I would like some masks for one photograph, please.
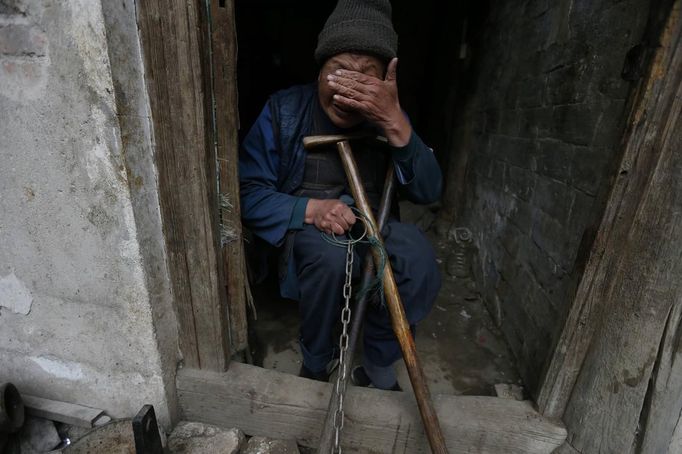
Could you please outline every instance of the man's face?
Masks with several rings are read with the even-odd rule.
[[[318,78],[318,90],[321,106],[334,125],[340,128],[349,128],[355,126],[363,121],[362,116],[357,112],[340,107],[334,103],[333,96],[335,93],[329,86],[327,76],[337,70],[342,69],[360,72],[378,78],[383,79],[385,67],[381,60],[376,57],[372,56],[350,53],[343,53],[332,57],[326,61],[320,70]]]

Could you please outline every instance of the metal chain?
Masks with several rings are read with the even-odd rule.
[[[336,382],[336,394],[338,397],[338,403],[337,410],[334,415],[333,422],[335,431],[333,453],[341,454],[340,436],[344,426],[344,412],[343,407],[345,390],[346,376],[348,368],[346,364],[346,357],[349,341],[349,336],[348,329],[351,317],[350,303],[352,290],[351,281],[353,268],[354,252],[354,241],[347,242],[347,251],[345,271],[345,282],[343,287],[344,307],[341,312],[342,332],[339,342],[339,348],[340,352],[339,357],[338,374]]]

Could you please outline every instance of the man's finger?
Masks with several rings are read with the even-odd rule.
[[[335,234],[340,235],[344,234],[346,230],[340,224],[336,223],[332,223],[332,229]]]
[[[335,94],[333,97],[334,102],[341,106],[356,110],[363,112],[367,112],[368,110],[364,104],[354,99],[349,98],[339,94]]]
[[[390,62],[388,66],[386,75],[385,80],[388,81],[395,81],[397,78],[397,66],[398,60],[397,58],[393,58]]]
[[[355,99],[362,98],[366,97],[359,91],[354,89],[332,81],[329,81],[329,86],[338,93],[348,98]]]
[[[347,222],[342,216],[338,215],[334,221],[331,221],[342,228],[344,232],[350,228],[349,224]]]
[[[364,83],[347,77],[330,75],[328,78],[328,82],[331,87],[337,87],[342,86],[355,91],[369,95],[372,94],[375,89],[375,83]]]
[[[370,84],[379,80],[381,80],[371,76],[370,76],[360,72],[340,69],[334,72],[335,76],[343,77],[349,79],[351,79],[364,84]]]
[[[341,215],[345,221],[346,221],[349,226],[349,227],[355,224],[356,220],[356,218],[352,210],[348,209],[342,212]]]

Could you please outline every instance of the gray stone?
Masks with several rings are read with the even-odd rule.
[[[121,454],[129,454],[135,451],[135,446],[132,421],[129,417],[112,421],[104,425],[88,431],[62,450],[64,454],[90,454],[94,453]]]
[[[297,444],[294,440],[281,440],[264,437],[257,437],[259,436],[250,438],[246,446],[241,452],[241,454],[300,454]]]
[[[46,419],[31,417],[27,417],[23,427],[19,433],[21,452],[23,454],[43,453],[54,449],[61,443],[61,439],[53,422]]]
[[[244,434],[238,429],[224,429],[214,426],[206,424],[194,422],[180,422],[168,438],[168,448],[171,453],[204,454],[235,454],[239,453],[245,438]]]

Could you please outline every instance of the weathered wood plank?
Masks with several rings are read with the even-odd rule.
[[[222,209],[221,222],[230,232],[233,238],[227,241],[223,246],[222,257],[227,290],[231,346],[233,351],[239,351],[247,348],[247,329],[246,296],[249,290],[247,285],[240,210],[238,167],[238,133],[239,125],[237,75],[237,42],[234,6],[234,0],[227,0],[223,3],[211,1],[211,17],[213,21],[211,29],[213,76],[213,86],[215,103],[216,139],[220,194],[230,202],[231,209]]]
[[[21,395],[27,414],[42,418],[53,420],[85,428],[92,428],[96,420],[104,414],[103,410],[70,403],[52,400],[25,394]]]
[[[682,303],[678,302],[673,307],[668,318],[658,358],[653,375],[653,384],[649,391],[650,395],[644,410],[645,422],[642,432],[640,453],[664,453],[668,451],[672,443],[673,436],[682,410],[682,359],[680,355],[682,351]]]
[[[266,435],[278,438],[294,438],[304,446],[316,447],[327,407],[332,385],[239,363],[233,362],[225,373],[184,369],[179,371],[177,382],[180,405],[185,419],[200,421],[226,427],[238,427],[251,435]],[[455,396],[438,395],[434,400],[449,450],[453,453],[461,452],[518,454],[549,453],[562,444],[565,438],[564,428],[540,416],[529,403],[493,397]],[[411,394],[352,387],[348,392],[344,406],[347,416],[343,438],[343,445],[350,449],[362,448],[379,453],[428,453],[429,449],[414,398]]]
[[[224,371],[229,357],[229,347],[227,341],[225,297],[221,298],[220,277],[218,267],[219,255],[216,194],[212,189],[215,185],[213,150],[206,130],[204,82],[202,68],[202,42],[199,7],[205,4],[197,0],[148,1],[137,3],[137,10],[154,131],[156,160],[159,171],[159,193],[175,304],[178,314],[180,347],[186,365]]]
[[[186,271],[185,236],[181,229],[181,224],[175,220],[178,216],[173,192],[169,190],[170,184],[176,178],[175,171],[178,167],[175,155],[168,151],[174,149],[173,124],[167,119],[171,116],[169,102],[170,93],[178,84],[177,77],[173,72],[167,73],[168,63],[174,60],[173,46],[166,49],[165,41],[174,39],[171,28],[167,25],[168,19],[167,14],[159,11],[161,5],[157,2],[149,1],[137,5],[137,14],[145,62],[145,77],[154,124],[155,155],[159,174],[159,192],[168,192],[167,196],[159,195],[162,214],[175,308],[178,316],[180,349],[186,364],[199,367],[199,355],[196,343],[196,335],[191,304],[180,303],[191,301],[189,278]],[[166,39],[158,39],[159,34]]]
[[[608,270],[598,269],[598,283],[604,290],[601,306],[605,309],[590,341],[563,417],[569,431],[571,445],[581,453],[665,452],[673,437],[674,423],[650,428],[648,418],[654,426],[666,418],[675,420],[680,414],[680,390],[671,353],[666,350],[678,348],[679,306],[682,302],[682,138],[682,35],[679,0],[677,1],[663,34],[661,52],[656,55],[649,76],[652,90],[642,100],[640,115],[635,120],[627,145],[625,166],[630,181],[623,193],[608,201],[617,215],[614,219],[627,227],[621,242],[611,245],[603,254],[613,266]],[[653,429],[652,437],[661,437],[651,441],[643,431]],[[643,441],[653,450],[646,450]]]
[[[566,442],[558,448],[554,451],[553,450],[553,454],[581,454],[576,449],[572,447],[569,443]]]
[[[680,415],[670,445],[669,449],[666,454],[682,454],[682,415]]]
[[[671,64],[673,52],[678,45],[675,37],[665,35],[655,53],[648,74],[633,91],[627,129],[621,145],[624,149],[621,165],[604,212],[602,220],[572,306],[544,377],[537,399],[539,409],[543,415],[554,418],[561,417],[567,405],[586,355],[596,332],[603,318],[608,312],[608,305],[614,285],[615,274],[619,271],[622,260],[621,252],[630,239],[631,232],[642,194],[646,191],[651,172],[656,165],[659,154],[652,151],[659,145],[658,123],[671,108],[672,97],[660,99],[662,91],[661,78],[667,68],[675,69]]]

